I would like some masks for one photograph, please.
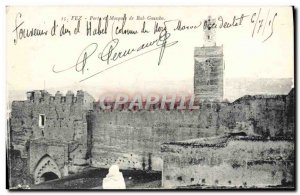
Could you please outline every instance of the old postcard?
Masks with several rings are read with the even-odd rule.
[[[295,141],[294,35],[293,6],[235,7],[112,7],[78,6],[6,6],[7,106],[7,170],[8,189],[37,190],[130,190],[135,189],[144,190],[157,189],[161,190],[212,189],[268,189],[295,190]]]

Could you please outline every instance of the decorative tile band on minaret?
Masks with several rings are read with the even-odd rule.
[[[223,101],[223,76],[224,72],[223,67],[223,46],[216,46],[216,36],[215,19],[213,19],[209,16],[207,20],[205,20],[204,25],[204,42],[203,47],[195,47],[194,52],[194,93],[195,97],[201,101]]]

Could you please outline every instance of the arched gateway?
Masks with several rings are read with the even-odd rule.
[[[37,184],[47,181],[55,179],[61,178],[61,174],[59,170],[58,166],[54,160],[48,155],[46,155],[42,157],[37,164],[37,165],[34,171],[34,183]]]

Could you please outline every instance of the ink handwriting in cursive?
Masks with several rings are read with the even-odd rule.
[[[21,13],[17,13],[15,20],[15,27],[12,32],[15,33],[15,37],[14,42],[15,46],[18,42],[18,40],[25,39],[30,37],[43,36],[47,36],[48,34],[48,30],[36,28],[30,27],[32,28],[23,28],[25,21],[21,20],[23,21],[19,22],[19,19],[23,18]]]
[[[149,42],[140,44],[139,46],[134,48],[129,48],[121,51],[117,51],[120,40],[112,37],[112,40],[108,42],[100,53],[98,53],[98,59],[110,66],[84,78],[80,82],[84,81],[93,77],[108,70],[120,65],[133,59],[154,51],[159,50],[158,65],[160,65],[162,61],[166,48],[170,47],[178,43],[178,41],[168,42],[171,35],[165,27],[160,33],[157,39]],[[58,73],[66,71],[75,68],[75,71],[85,73],[85,70],[88,70],[87,63],[88,59],[92,57],[98,48],[98,43],[91,43],[83,49],[76,61],[75,65],[61,70],[57,70],[55,65],[53,66],[52,71]]]

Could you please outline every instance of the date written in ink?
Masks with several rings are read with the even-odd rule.
[[[253,13],[251,17],[251,23],[254,24],[252,32],[252,38],[259,36],[262,38],[262,42],[264,42],[266,41],[273,35],[274,31],[273,32],[274,27],[274,23],[277,16],[278,15],[277,12],[270,12],[270,9],[266,10],[265,11],[260,8],[258,12]]]

